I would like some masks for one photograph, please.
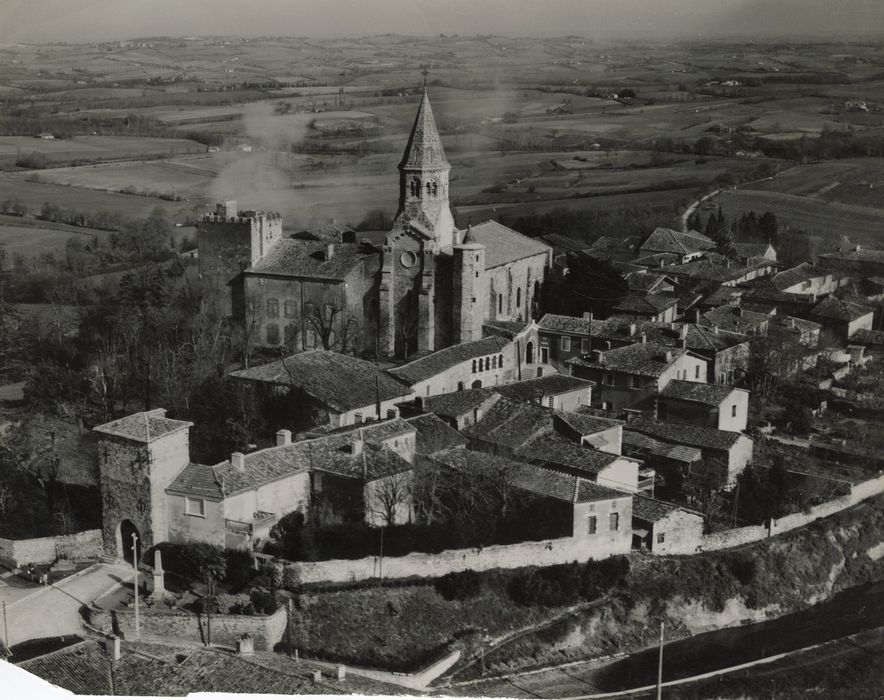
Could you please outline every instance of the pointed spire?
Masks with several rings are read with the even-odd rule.
[[[435,121],[429,99],[425,82],[420,104],[402,160],[399,165],[399,169],[440,169],[449,167]]]

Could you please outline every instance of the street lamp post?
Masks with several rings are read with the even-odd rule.
[[[136,636],[139,640],[141,635],[140,630],[139,595],[138,566],[138,559],[137,544],[138,540],[137,533],[132,532],[132,539],[133,564],[134,576],[134,590],[135,596],[134,600],[135,606],[135,618]]]

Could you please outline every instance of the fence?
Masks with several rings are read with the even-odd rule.
[[[98,559],[103,555],[103,539],[101,530],[89,530],[67,535],[19,540],[0,538],[0,563],[10,568],[18,568],[27,564],[50,564],[59,559],[85,560]]]

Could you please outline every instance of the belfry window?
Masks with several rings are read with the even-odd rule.
[[[426,192],[428,196],[431,195],[432,191],[432,186],[430,182],[427,182],[426,185]]]

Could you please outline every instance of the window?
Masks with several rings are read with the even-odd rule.
[[[284,314],[286,318],[295,318],[297,315],[297,303],[293,300],[286,300],[284,303]]]
[[[592,535],[596,534],[597,530],[597,517],[593,515],[587,518],[587,534]]]
[[[697,365],[695,367],[695,379],[699,379],[700,377],[700,367],[701,366]]]
[[[737,417],[737,406],[735,403],[731,408],[731,416],[733,417]]]
[[[287,324],[284,328],[284,341],[286,345],[292,345],[294,342],[297,335],[297,328],[295,324]]]
[[[484,370],[484,358],[480,358],[479,361],[479,372],[483,372]]]
[[[548,407],[553,408],[554,408],[555,401],[555,397],[553,396],[549,396],[548,398],[547,396],[547,401]]]
[[[324,318],[331,321],[334,313],[334,309],[333,305],[329,304],[325,304],[324,309]]]
[[[316,335],[315,331],[309,329],[305,331],[304,338],[304,348],[316,348]]]
[[[521,307],[521,288],[517,288],[516,293],[516,305],[519,310]]]
[[[568,336],[562,336],[560,340],[560,349],[563,351],[570,351],[571,347],[571,338]]]
[[[202,499],[192,498],[186,495],[185,500],[185,511],[187,515],[202,517],[206,517],[205,510],[205,501]]]
[[[602,380],[603,385],[612,386],[614,385],[613,373],[603,373]]]
[[[472,373],[476,373],[477,371],[477,360],[474,359],[472,362]]]
[[[278,324],[272,323],[267,325],[266,330],[266,341],[268,345],[278,345],[280,341],[280,337],[279,328]]]
[[[631,378],[631,384],[633,389],[637,389],[641,388],[641,379],[638,375],[633,375]]]
[[[665,541],[665,533],[658,533],[657,536],[656,540],[658,544],[664,543]]]
[[[498,313],[501,314],[503,310],[503,296],[502,294],[498,294]]]
[[[491,360],[492,362],[491,367],[492,365],[492,369],[496,369],[497,367],[497,358],[494,356],[492,356]]]
[[[501,353],[498,357],[498,367],[502,368],[503,366],[503,359],[504,359],[502,354]]]
[[[615,512],[611,512],[609,516],[609,529],[612,531],[619,531],[619,513]]]
[[[266,303],[267,313],[268,317],[275,318],[279,316],[279,303],[278,299],[273,298],[269,298]]]
[[[590,351],[590,339],[586,338],[582,338],[580,346],[580,352],[583,354],[588,354]]]

